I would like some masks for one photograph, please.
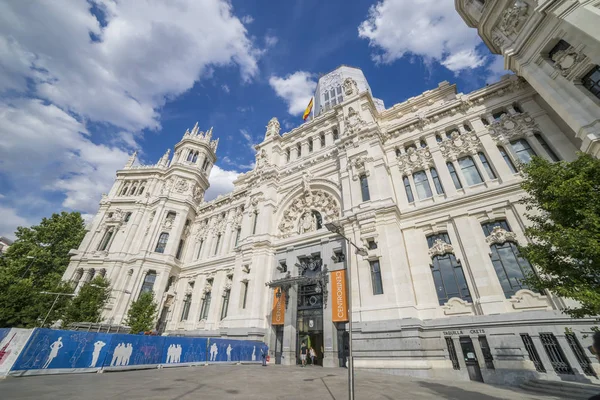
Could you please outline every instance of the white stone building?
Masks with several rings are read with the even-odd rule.
[[[129,305],[144,291],[153,291],[159,304],[158,330],[167,334],[262,339],[269,344],[275,363],[296,364],[299,342],[309,340],[317,352],[319,364],[335,368],[344,362],[345,329],[340,271],[351,266],[355,367],[411,375],[510,383],[537,376],[558,379],[559,375],[581,380],[594,380],[598,364],[587,351],[594,319],[571,320],[560,312],[567,302],[548,293],[535,293],[522,285],[521,279],[532,267],[519,256],[515,244],[527,242],[518,165],[535,154],[553,160],[573,160],[582,142],[566,130],[568,126],[526,82],[514,75],[472,93],[461,94],[448,82],[386,109],[379,109],[366,83],[357,85],[362,72],[349,66],[335,70],[336,103],[302,126],[282,135],[275,117],[268,124],[263,142],[257,145],[256,168],[237,179],[233,192],[206,203],[203,198],[219,144],[196,126],[177,143],[172,158],[169,150],[156,165],[135,166],[134,155],[120,172],[110,192],[103,198],[97,215],[64,275],[79,286],[97,274],[106,275],[113,287],[112,298],[104,314],[106,322],[121,323]],[[324,228],[324,222],[339,221],[347,237],[368,251],[366,257],[347,250],[344,240]],[[321,78],[318,90],[331,90]]]

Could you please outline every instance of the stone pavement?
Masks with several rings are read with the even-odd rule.
[[[347,399],[347,369],[326,369],[319,367],[291,367],[275,366],[263,367],[251,365],[238,366],[212,365],[208,366],[171,368],[97,374],[50,375],[18,378],[11,377],[0,381],[0,399],[23,400],[128,399],[194,400],[203,399],[296,399],[309,400],[331,399],[338,400]],[[356,371],[356,400],[374,400],[411,399],[488,400],[513,399],[542,400],[555,400],[558,398],[531,394],[515,388],[495,386],[474,382],[459,382],[403,377],[363,371]]]

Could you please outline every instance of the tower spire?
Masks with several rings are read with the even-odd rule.
[[[137,155],[137,150],[133,152],[133,153],[129,158],[124,168],[127,169],[132,167],[136,159]]]

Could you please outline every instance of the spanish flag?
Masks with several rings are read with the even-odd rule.
[[[303,120],[306,121],[311,112],[313,107],[313,103],[314,97],[311,97],[311,99],[309,103],[304,112],[303,116]]]

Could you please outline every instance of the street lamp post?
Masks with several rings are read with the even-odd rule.
[[[41,327],[43,327],[46,321],[54,307],[60,296],[69,296],[74,298],[75,294],[68,293],[64,293],[50,292],[42,291],[41,294],[47,294],[56,295],[56,297],[52,304],[50,309],[49,310],[40,326]]]
[[[21,277],[23,279],[29,270],[35,260],[35,257],[33,256],[26,256],[27,259],[31,259],[31,260],[26,269]]]
[[[348,295],[347,304],[348,302],[348,341],[349,339],[348,348],[348,386],[349,400],[354,400],[354,374],[353,351],[353,341],[352,292],[351,269],[349,257],[346,257],[346,262]],[[336,222],[325,223],[325,226],[330,232],[335,233],[340,236],[346,241],[348,251],[348,245],[352,245],[356,249],[355,253],[362,256],[367,256],[368,254],[364,248],[360,248],[342,233],[342,228],[340,224]]]

